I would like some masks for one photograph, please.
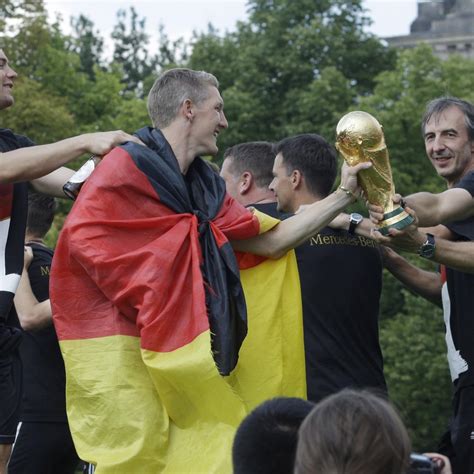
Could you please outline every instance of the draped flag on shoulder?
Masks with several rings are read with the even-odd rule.
[[[248,309],[248,318],[237,262],[229,241],[252,237],[277,223],[246,210],[226,194],[224,183],[204,161],[197,157],[184,177],[180,172],[176,158],[160,131],[146,128],[136,133],[147,147],[129,143],[112,151],[103,161],[84,186],[64,227],[55,252],[50,287],[55,324],[66,366],[68,418],[76,447],[81,458],[97,465],[97,473],[141,473],[230,472],[230,452],[233,435],[242,418],[259,402],[276,395],[304,396],[304,359],[302,351],[301,309],[296,306],[296,314],[277,312],[278,327],[270,327],[272,318],[254,323],[262,310],[252,304],[244,273],[262,270],[267,261],[255,261],[242,275]],[[281,282],[271,278],[258,304],[279,300],[270,294],[281,290]],[[285,274],[292,277],[292,262],[298,279],[294,256],[284,257]],[[292,351],[285,345],[286,339],[300,345]],[[273,367],[259,367],[259,363],[268,363]],[[293,333],[275,335],[280,330]]]

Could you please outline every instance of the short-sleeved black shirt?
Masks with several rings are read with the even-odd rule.
[[[383,359],[379,341],[378,321],[379,315],[379,307],[382,285],[382,262],[378,245],[371,239],[360,236],[353,236],[344,231],[325,228],[295,249],[296,253],[302,294],[308,400],[317,401],[346,387],[371,387],[386,392],[386,385],[383,373]],[[274,215],[271,207],[276,208],[274,204],[254,206],[263,212]]]
[[[65,385],[65,369],[54,327],[52,323],[46,327],[33,331],[24,331],[22,341],[20,345],[20,353],[23,364],[23,382],[24,386],[21,421],[30,422],[66,422]],[[34,255],[28,272],[33,293],[40,302],[49,299],[49,280],[50,270],[53,254],[52,250],[40,244],[31,243]]]
[[[448,357],[453,382],[458,379],[458,387],[474,384],[474,274],[468,273],[446,268],[446,278],[447,290],[443,289],[443,299],[445,314],[445,321],[447,329]],[[462,221],[453,222],[446,225],[456,236],[459,241],[474,241],[474,216]],[[458,182],[455,187],[465,189],[474,197],[474,171],[469,173]]]

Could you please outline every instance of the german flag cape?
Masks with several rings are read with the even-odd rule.
[[[79,457],[97,465],[97,473],[230,473],[230,452],[233,435],[240,421],[259,402],[276,395],[304,396],[304,360],[302,351],[301,310],[297,305],[286,313],[294,323],[280,321],[284,315],[279,308],[274,319],[266,315],[253,323],[260,315],[249,301],[248,307],[249,329],[248,337],[245,306],[236,259],[228,241],[247,238],[273,227],[277,221],[248,211],[225,194],[225,185],[203,160],[196,158],[185,178],[181,175],[176,158],[160,131],[146,128],[136,133],[148,147],[129,143],[112,151],[103,161],[85,185],[64,226],[54,257],[50,287],[55,324],[66,366],[68,418]],[[269,295],[259,295],[260,301],[279,301],[282,281],[296,273],[296,281],[288,288],[300,297],[294,255],[279,260],[283,273],[265,283],[276,282]],[[272,263],[264,259],[246,259],[249,275]],[[283,346],[296,343],[286,358]],[[272,367],[261,367],[260,358]]]

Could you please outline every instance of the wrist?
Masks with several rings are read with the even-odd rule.
[[[357,227],[363,220],[363,216],[361,214],[357,213],[354,212],[349,215],[349,219],[348,232],[350,235],[354,235]]]
[[[89,148],[89,138],[91,134],[87,133],[74,137],[72,137],[71,140],[74,140],[73,145],[75,156],[77,156],[80,154],[84,154],[88,152]]]
[[[352,191],[341,184],[336,191],[336,195],[340,195],[340,196],[344,195],[348,201],[348,203],[353,203],[357,200],[357,196]]]
[[[418,252],[418,254],[422,257],[429,259],[433,258],[435,253],[436,247],[435,238],[432,234],[428,233],[426,233],[426,238],[425,236],[424,240],[419,247]]]

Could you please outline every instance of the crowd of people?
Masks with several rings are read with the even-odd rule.
[[[474,473],[474,390],[472,333],[474,248],[474,105],[457,98],[438,98],[429,103],[421,126],[428,158],[449,189],[439,194],[421,192],[406,197],[394,196],[416,220],[404,230],[391,229],[385,236],[375,230],[384,213],[374,202],[369,208],[372,221],[342,211],[362,195],[357,173],[372,167],[371,161],[342,167],[340,182],[336,187],[337,152],[323,137],[311,133],[285,138],[278,143],[256,142],[238,144],[226,150],[220,174],[200,156],[216,156],[218,135],[228,127],[217,78],[203,71],[171,69],[158,77],[147,98],[152,125],[129,135],[121,131],[86,134],[41,147],[7,129],[0,129],[0,371],[0,473],[73,473],[81,459],[96,473],[223,472],[405,473],[410,466],[411,445],[403,422],[388,401],[378,330],[383,265],[402,282],[433,302],[443,301],[449,362],[454,387],[453,416],[436,454],[426,458],[444,474]],[[43,241],[54,216],[55,201],[73,171],[62,166],[85,152],[104,157],[82,189],[62,229],[54,254]],[[15,72],[0,49],[0,110],[12,106]],[[442,272],[430,274],[410,264],[391,248],[417,253],[440,264]]]

